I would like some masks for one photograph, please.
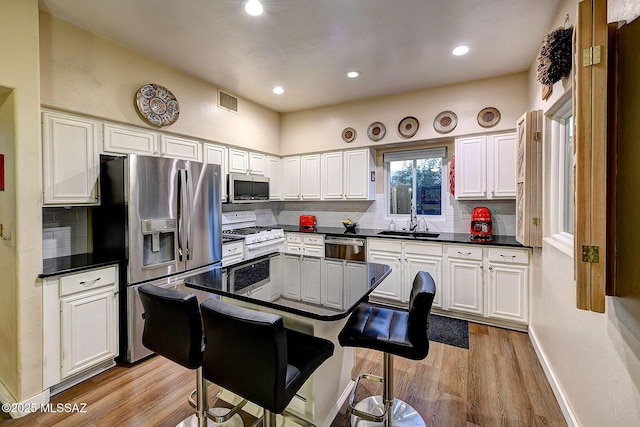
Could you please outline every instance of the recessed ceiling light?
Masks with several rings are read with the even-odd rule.
[[[264,10],[263,6],[259,0],[247,0],[244,5],[244,8],[247,13],[252,16],[258,16],[262,15]]]
[[[461,45],[456,47],[455,47],[452,52],[454,55],[459,56],[467,54],[469,51],[469,47],[465,45]]]
[[[278,94],[279,95],[284,93],[284,89],[280,86],[275,86],[272,90],[274,94]]]
[[[350,78],[357,78],[359,76],[359,72],[357,71],[350,71],[345,75]]]

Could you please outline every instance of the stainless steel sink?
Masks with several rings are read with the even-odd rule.
[[[440,233],[421,232],[399,231],[392,231],[382,231],[377,234],[379,235],[404,237],[420,239],[431,239],[439,237]]]

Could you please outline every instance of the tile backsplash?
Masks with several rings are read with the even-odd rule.
[[[47,259],[84,253],[88,253],[88,210],[84,207],[75,207],[71,208],[55,207],[55,208],[42,208],[43,228],[42,238],[43,240],[43,259]]]

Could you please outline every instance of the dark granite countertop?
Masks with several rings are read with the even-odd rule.
[[[299,315],[308,318],[324,321],[333,321],[345,318],[391,273],[391,266],[376,263],[340,260],[313,256],[288,254],[276,252],[226,266],[215,266],[207,271],[185,278],[185,286],[229,298]],[[322,296],[331,285],[331,299]],[[311,272],[318,272],[311,280],[307,275]],[[331,274],[319,274],[320,271],[330,271]],[[343,279],[336,282],[336,278]]]
[[[515,240],[515,236],[509,236],[499,235],[493,236],[493,240],[489,241],[477,241],[471,240],[470,234],[464,233],[439,233],[439,237],[426,239],[401,236],[378,235],[383,230],[377,229],[366,229],[356,228],[356,233],[347,233],[344,227],[317,227],[315,232],[307,229],[302,229],[296,225],[281,225],[285,232],[297,232],[323,234],[328,236],[357,237],[365,238],[370,237],[407,240],[425,242],[471,244],[489,246],[506,246],[524,248],[529,248],[522,245]]]
[[[104,257],[98,258],[88,252],[84,254],[80,254],[47,259],[43,259],[43,272],[37,277],[42,278],[73,273],[94,268],[96,268],[119,263],[121,260],[116,257]]]

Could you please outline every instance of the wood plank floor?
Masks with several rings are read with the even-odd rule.
[[[395,396],[404,400],[416,409],[430,426],[566,426],[563,416],[536,356],[527,334],[503,329],[469,323],[469,350],[436,343],[431,344],[429,356],[423,361],[412,361],[396,357],[394,361]],[[154,357],[132,367],[116,367],[53,397],[51,403],[86,403],[86,413],[35,413],[16,420],[7,419],[7,414],[0,413],[0,424],[13,427],[28,426],[62,427],[67,426],[173,426],[194,412],[185,399],[195,386],[195,373],[159,357]],[[382,353],[357,349],[357,362],[352,374],[353,379],[360,371],[382,375]],[[370,394],[381,394],[381,387],[376,382],[364,381],[359,389],[358,399]],[[333,421],[332,427],[349,426],[345,406]],[[215,396],[218,387],[212,385],[209,396]],[[254,418],[244,414],[247,426]]]

